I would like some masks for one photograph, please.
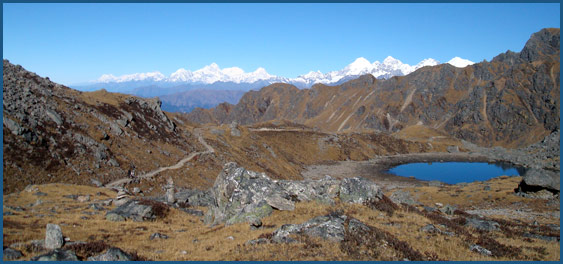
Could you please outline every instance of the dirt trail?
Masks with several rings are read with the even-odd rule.
[[[184,166],[184,165],[195,157],[203,154],[214,153],[215,151],[211,146],[207,144],[201,135],[201,132],[198,130],[194,130],[194,132],[197,136],[199,142],[208,150],[199,152],[194,152],[190,154],[185,158],[180,161],[174,165],[166,167],[161,167],[157,169],[145,174],[138,177],[140,179],[146,179],[151,178],[159,173],[167,170],[178,169]],[[104,186],[109,188],[123,185],[129,183],[134,179],[128,178],[123,178],[118,180],[117,180],[110,183]]]

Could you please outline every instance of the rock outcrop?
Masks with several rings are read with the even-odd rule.
[[[334,203],[334,199],[338,197],[341,201],[351,203],[364,203],[368,201],[379,201],[383,195],[381,189],[373,182],[359,178],[352,178],[341,181],[335,180],[329,177],[315,181],[277,181],[270,179],[267,175],[247,170],[232,162],[226,164],[216,180],[212,190],[214,200],[205,217],[205,222],[209,224],[217,224],[221,223],[232,224],[243,222],[248,222],[252,223],[271,214],[273,210],[293,210],[297,201],[317,201],[325,203]]]

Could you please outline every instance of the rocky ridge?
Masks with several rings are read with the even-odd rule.
[[[509,51],[492,59],[463,68],[457,68],[447,64],[425,67],[405,76],[379,80],[368,74],[337,86],[316,85],[309,89],[300,90],[289,84],[273,84],[260,90],[247,92],[236,105],[222,104],[212,109],[197,109],[188,114],[188,120],[199,123],[229,123],[235,120],[242,124],[250,124],[272,120],[288,120],[331,132],[352,131],[363,129],[394,132],[419,124],[441,130],[454,137],[485,146],[523,147],[538,141],[559,127],[559,93],[560,89],[559,70],[559,29],[544,29],[533,35],[519,54]]]

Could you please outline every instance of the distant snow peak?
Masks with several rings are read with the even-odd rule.
[[[149,81],[184,82],[210,84],[217,82],[251,83],[263,80],[275,79],[277,77],[268,73],[264,68],[260,67],[253,72],[246,73],[243,69],[236,67],[225,68],[221,69],[215,62],[200,69],[192,72],[192,71],[181,68],[174,72],[168,77],[165,76],[159,72],[143,73],[124,75],[117,77],[111,74],[105,74],[100,77],[97,82],[105,83],[112,82],[145,81]]]
[[[167,77],[159,72],[140,73],[124,75],[117,77],[111,74],[104,74],[96,81],[103,83],[115,82],[117,83],[133,81],[178,82],[190,83],[211,84],[218,82],[249,83],[255,83],[259,81],[264,81],[268,83],[281,82],[293,84],[299,87],[309,87],[316,83],[329,84],[334,84],[348,79],[354,77],[366,74],[372,74],[374,77],[386,79],[395,76],[401,76],[409,74],[420,68],[427,66],[434,66],[441,63],[437,60],[430,58],[425,59],[415,65],[406,64],[391,56],[387,56],[382,62],[376,61],[372,63],[364,57],[359,57],[349,64],[340,70],[332,71],[325,73],[318,71],[312,71],[308,73],[292,79],[269,74],[264,68],[260,67],[252,72],[246,72],[242,69],[238,67],[225,68],[221,69],[218,64],[213,63],[193,72],[192,71],[181,68],[171,74]],[[447,62],[456,67],[463,67],[473,64],[471,61],[456,57]]]
[[[105,74],[100,77],[97,81],[98,82],[106,83],[111,82],[118,82],[116,83],[135,81],[144,81],[148,80],[157,81],[161,81],[165,79],[166,77],[161,73],[157,71],[153,72],[143,73],[139,73],[124,75],[117,77],[111,74]]]
[[[473,64],[475,63],[469,60],[463,59],[459,57],[454,57],[450,61],[446,62],[451,65],[459,68],[463,68]]]

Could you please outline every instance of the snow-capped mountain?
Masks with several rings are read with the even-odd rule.
[[[464,59],[463,59],[459,57],[454,57],[450,61],[446,62],[451,65],[459,68],[463,68],[470,65],[474,64],[474,62]]]
[[[222,69],[215,63],[206,66],[201,69],[194,71],[187,70],[182,67],[167,77],[158,71],[146,73],[139,73],[124,75],[117,77],[111,74],[105,74],[93,82],[104,84],[115,83],[138,82],[143,82],[160,83],[167,86],[178,84],[199,84],[210,85],[218,82],[225,83],[233,83],[237,84],[262,82],[271,83],[279,82],[290,83],[302,88],[311,86],[316,83],[331,84],[335,84],[342,80],[350,79],[352,77],[368,74],[372,74],[375,78],[386,79],[395,76],[399,76],[406,75],[416,70],[425,66],[434,66],[440,64],[438,61],[430,58],[424,60],[415,65],[406,64],[388,55],[382,62],[376,61],[372,63],[368,60],[362,57],[358,58],[342,69],[325,73],[318,71],[313,71],[295,78],[290,78],[272,75],[267,72],[264,68],[259,68],[252,72],[246,72],[242,69],[237,67],[224,68]],[[474,63],[470,61],[456,57],[447,62],[455,67],[464,67]]]

